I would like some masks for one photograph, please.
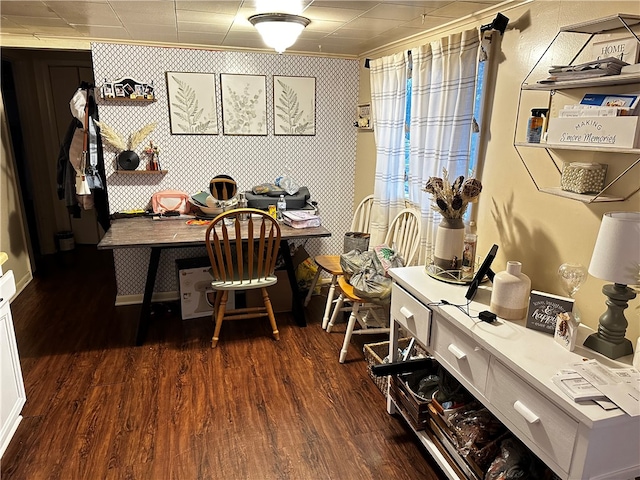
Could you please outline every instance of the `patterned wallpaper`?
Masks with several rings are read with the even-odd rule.
[[[147,208],[153,192],[168,189],[177,189],[192,193],[207,189],[211,178],[219,174],[228,174],[236,180],[241,190],[247,190],[257,184],[271,182],[289,168],[298,184],[309,187],[312,200],[317,201],[324,225],[335,234],[329,238],[308,241],[305,246],[311,255],[342,250],[343,234],[350,226],[352,212],[357,131],[353,126],[358,98],[359,70],[357,60],[303,56],[140,46],[94,43],[92,49],[94,75],[97,85],[123,77],[130,77],[145,83],[153,82],[157,101],[150,103],[99,100],[99,118],[125,138],[149,123],[157,122],[157,127],[136,150],[142,160],[139,169],[144,168],[148,158],[142,151],[151,139],[160,149],[160,163],[166,174],[129,175],[115,172],[115,151],[105,145],[105,159],[109,200],[111,213],[134,208]],[[215,135],[171,135],[165,76],[167,71],[216,73],[216,104],[219,133]],[[262,75],[266,76],[267,136],[223,136],[220,73]],[[273,75],[316,77],[316,134],[312,136],[273,135]],[[114,252],[119,296],[143,294],[150,249],[127,249]],[[204,247],[163,251],[155,292],[174,292],[178,290],[175,259],[204,255]]]

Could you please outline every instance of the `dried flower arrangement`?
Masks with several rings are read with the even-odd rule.
[[[468,203],[476,201],[482,189],[482,185],[480,181],[474,178],[469,178],[465,180],[464,176],[460,176],[451,184],[448,178],[448,174],[447,170],[443,168],[443,178],[437,177],[430,177],[422,190],[433,195],[433,209],[440,213],[444,218],[453,219],[461,218],[467,210]]]
[[[94,122],[100,127],[100,134],[105,141],[117,149],[122,151],[129,150],[135,150],[145,137],[151,133],[156,128],[157,123],[148,124],[132,134],[131,135],[128,144],[120,134],[116,132],[113,128],[103,122],[98,121]]]

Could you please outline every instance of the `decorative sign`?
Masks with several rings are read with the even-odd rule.
[[[554,335],[556,326],[556,318],[558,314],[572,311],[574,302],[574,299],[555,295],[533,290],[531,291],[527,318],[525,327],[538,330]]]
[[[616,58],[630,64],[635,64],[638,60],[638,41],[634,38],[621,38],[623,39],[610,40],[593,43],[592,48],[592,55],[594,60],[599,60],[611,57]]]
[[[357,106],[357,120],[354,125],[360,130],[372,130],[373,128],[371,116],[371,104],[362,104]]]
[[[583,117],[561,118],[550,118],[547,136],[547,144],[620,147],[625,148],[635,148],[638,143],[639,129],[640,125],[638,116],[618,116],[616,117]]]

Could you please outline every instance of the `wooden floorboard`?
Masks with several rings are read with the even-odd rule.
[[[266,318],[224,323],[217,349],[210,349],[213,326],[210,318],[181,321],[177,304],[156,308],[146,342],[141,346],[133,346],[139,306],[114,307],[116,293],[112,253],[78,245],[75,250],[50,257],[33,280],[11,304],[27,397],[21,424],[1,460],[1,480],[186,479],[262,480],[351,479],[440,479],[444,477],[400,418],[386,414],[384,399],[367,373],[361,345],[383,338],[366,336],[355,338],[345,364],[337,363],[344,323],[328,334],[320,328],[324,297],[314,297],[307,308],[308,326],[300,329],[288,312],[276,315],[281,339],[274,342]]]

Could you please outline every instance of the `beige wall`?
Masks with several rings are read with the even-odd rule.
[[[19,194],[17,176],[11,145],[7,121],[3,102],[0,92],[0,128],[1,132],[0,153],[0,250],[8,254],[8,260],[3,266],[4,271],[13,270],[16,282],[17,292],[21,291],[29,282],[33,278],[25,234],[26,228],[24,221]]]
[[[528,175],[513,145],[515,117],[521,84],[546,47],[553,39],[560,27],[619,13],[640,14],[640,3],[635,1],[550,1],[536,0],[530,3],[505,5],[499,10],[510,19],[509,26],[498,46],[498,64],[488,129],[488,142],[482,181],[484,186],[478,207],[478,252],[484,254],[494,242],[500,246],[494,270],[503,270],[508,260],[522,261],[523,271],[532,279],[532,288],[555,294],[564,294],[556,271],[563,262],[577,262],[588,266],[603,213],[616,210],[640,211],[640,194],[636,193],[625,202],[587,204],[538,192]],[[375,151],[373,134],[360,132],[358,136],[356,174],[356,200],[373,190]],[[576,302],[585,324],[597,329],[598,319],[606,307],[601,289],[605,282],[590,276],[576,296]],[[495,16],[495,10],[425,36],[401,43],[385,50],[371,52],[365,57],[373,59],[422,44],[461,29],[490,23]],[[626,335],[634,344],[640,333],[640,299],[636,298],[625,312],[630,325]],[[589,153],[577,154],[566,152],[570,161],[629,162],[631,155],[623,157]],[[364,104],[370,101],[369,75],[366,71],[361,76],[359,101]],[[640,184],[640,173],[637,166],[626,181],[636,185]]]

